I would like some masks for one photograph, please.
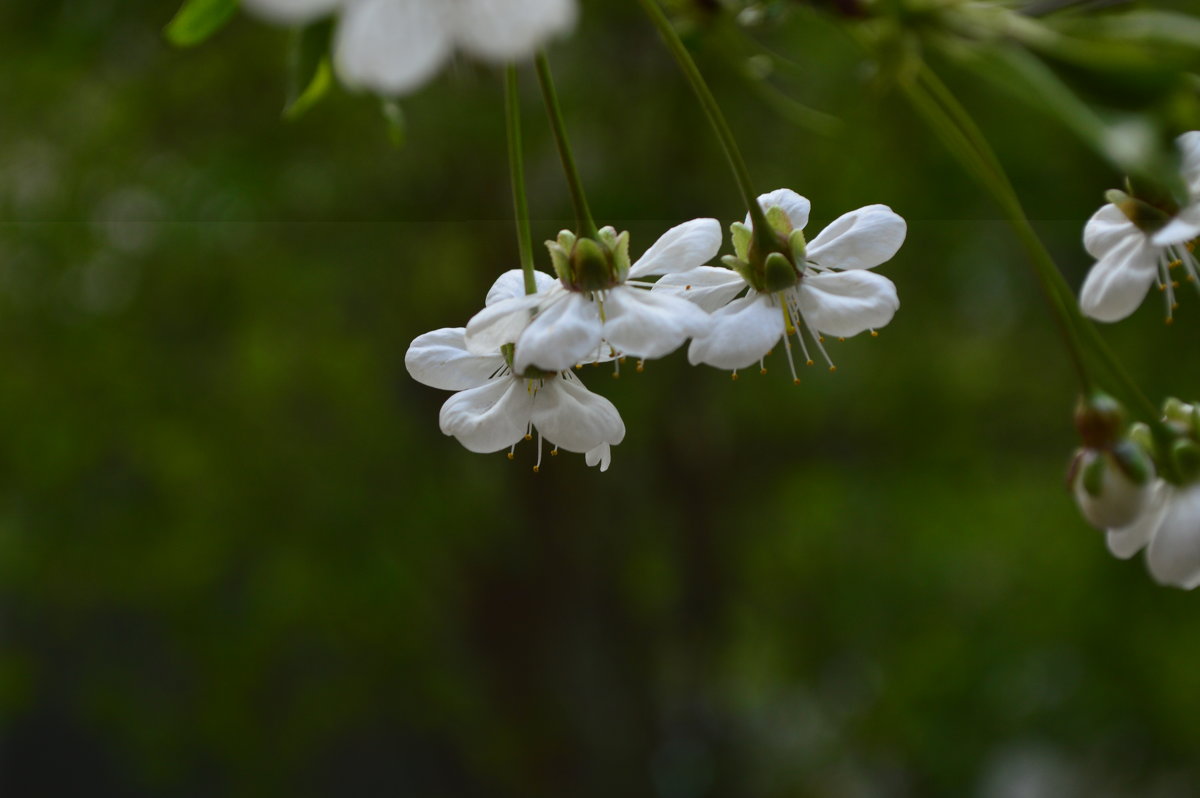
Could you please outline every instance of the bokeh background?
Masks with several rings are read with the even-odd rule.
[[[499,74],[463,61],[404,101],[405,142],[395,147],[373,98],[340,92],[293,124],[281,122],[289,34],[241,16],[201,48],[175,51],[160,36],[176,4],[146,0],[4,0],[0,12],[0,786],[3,796],[908,796],[1200,796],[1200,640],[1195,596],[1153,585],[1140,562],[1117,562],[1079,517],[1064,487],[1076,387],[1024,259],[993,207],[896,94],[877,90],[856,46],[829,18],[802,8],[770,29],[696,28],[689,38],[741,140],[761,190],[790,186],[814,200],[814,226],[861,205],[883,201],[909,219],[909,242],[881,271],[898,284],[904,307],[883,334],[831,345],[838,373],[811,368],[794,388],[778,352],[764,377],[688,367],[683,352],[614,381],[603,367],[582,376],[619,406],[630,432],[604,475],[565,454],[532,475],[532,445],[515,457],[471,455],[437,429],[442,393],[411,381],[402,363],[408,342],[427,329],[465,324],[498,272],[515,266]],[[579,33],[550,52],[596,216],[631,231],[636,254],[671,224],[702,215],[733,221],[744,212],[713,135],[635,3],[586,2]],[[991,137],[1068,279],[1077,286],[1089,264],[1079,242],[1081,225],[1121,177],[1052,119],[948,70]],[[1155,302],[1105,334],[1152,397],[1200,394],[1191,345],[1200,329],[1200,298],[1187,291],[1173,329]],[[553,238],[571,209],[529,70],[525,71],[526,143],[535,239]],[[738,72],[752,39],[784,55],[786,96],[843,120],[833,134]]]

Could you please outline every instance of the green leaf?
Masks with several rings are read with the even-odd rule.
[[[164,30],[165,36],[170,43],[178,47],[190,47],[200,44],[219,30],[231,19],[239,4],[239,0],[185,0],[182,6]]]
[[[381,106],[382,114],[387,125],[388,135],[392,145],[398,148],[403,147],[406,139],[406,120],[402,107],[393,99],[383,99]]]
[[[289,81],[287,98],[283,115],[285,121],[294,121],[302,116],[325,97],[333,85],[330,55],[332,23],[329,19],[305,27],[295,35],[289,61]]]

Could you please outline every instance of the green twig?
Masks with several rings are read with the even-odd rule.
[[[519,93],[516,66],[510,65],[506,71],[506,124],[510,173],[521,267],[524,275],[524,286],[526,294],[536,293],[537,287],[535,277],[529,215],[524,175]]]
[[[594,221],[583,189],[581,179],[570,146],[548,61],[544,52],[539,52],[536,58],[536,67],[543,98],[550,121],[574,206],[576,218],[576,231],[579,235],[595,239],[598,235],[598,230]]]

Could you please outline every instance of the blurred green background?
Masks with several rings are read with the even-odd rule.
[[[857,47],[824,17],[801,10],[779,26],[750,33],[791,58],[793,97],[844,120],[833,137],[794,125],[737,73],[716,35],[691,38],[764,191],[786,185],[811,198],[818,225],[863,204],[886,202],[910,221],[908,244],[881,272],[897,282],[904,307],[881,336],[832,344],[836,375],[814,367],[795,388],[777,352],[765,377],[689,367],[682,352],[613,381],[602,367],[582,376],[620,408],[629,431],[604,475],[566,454],[532,475],[534,452],[473,456],[436,428],[442,393],[411,381],[402,363],[408,343],[423,331],[466,323],[497,273],[515,266],[499,74],[463,61],[404,102],[405,146],[391,145],[375,99],[341,92],[292,125],[281,123],[288,33],[242,17],[197,50],[173,51],[160,35],[176,4],[146,0],[4,0],[0,17],[0,790],[6,796],[898,796],[1200,796],[1200,649],[1195,596],[1154,586],[1140,562],[1115,561],[1064,491],[1075,386],[1024,259],[994,209],[896,95],[873,90]],[[578,35],[551,50],[570,129],[596,217],[632,231],[635,255],[670,225],[698,216],[740,219],[739,196],[694,100],[634,3],[586,2]],[[1072,286],[1086,273],[1080,226],[1121,178],[1055,122],[948,71],[989,133]],[[1200,394],[1190,347],[1200,328],[1200,299],[1187,291],[1173,329],[1153,299],[1132,319],[1104,332],[1152,397]],[[534,85],[525,71],[526,141],[535,241],[553,237],[571,211]]]

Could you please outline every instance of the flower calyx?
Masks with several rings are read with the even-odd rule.
[[[1084,517],[1098,528],[1118,528],[1131,523],[1145,508],[1156,473],[1154,462],[1143,442],[1150,431],[1140,424],[1126,430],[1124,409],[1112,397],[1097,393],[1080,399],[1074,419],[1084,445],[1075,452],[1068,474],[1068,484]]]
[[[599,230],[595,238],[578,236],[567,230],[560,231],[557,240],[546,242],[557,275],[565,288],[578,292],[603,291],[623,283],[628,275],[631,265],[629,253],[629,235],[626,230],[618,234],[613,227],[607,226]]]
[[[772,293],[788,289],[800,282],[805,270],[806,241],[801,229],[795,229],[783,208],[774,205],[765,213],[769,228],[761,235],[746,225],[735,221],[730,229],[736,255],[723,256],[722,262],[742,276],[750,286],[760,293]]]
[[[1107,201],[1117,207],[1128,220],[1147,235],[1152,235],[1165,227],[1179,211],[1179,206],[1163,193],[1155,197],[1146,192],[1136,193],[1132,183],[1127,183],[1127,191],[1113,189],[1105,193],[1105,197]]]

